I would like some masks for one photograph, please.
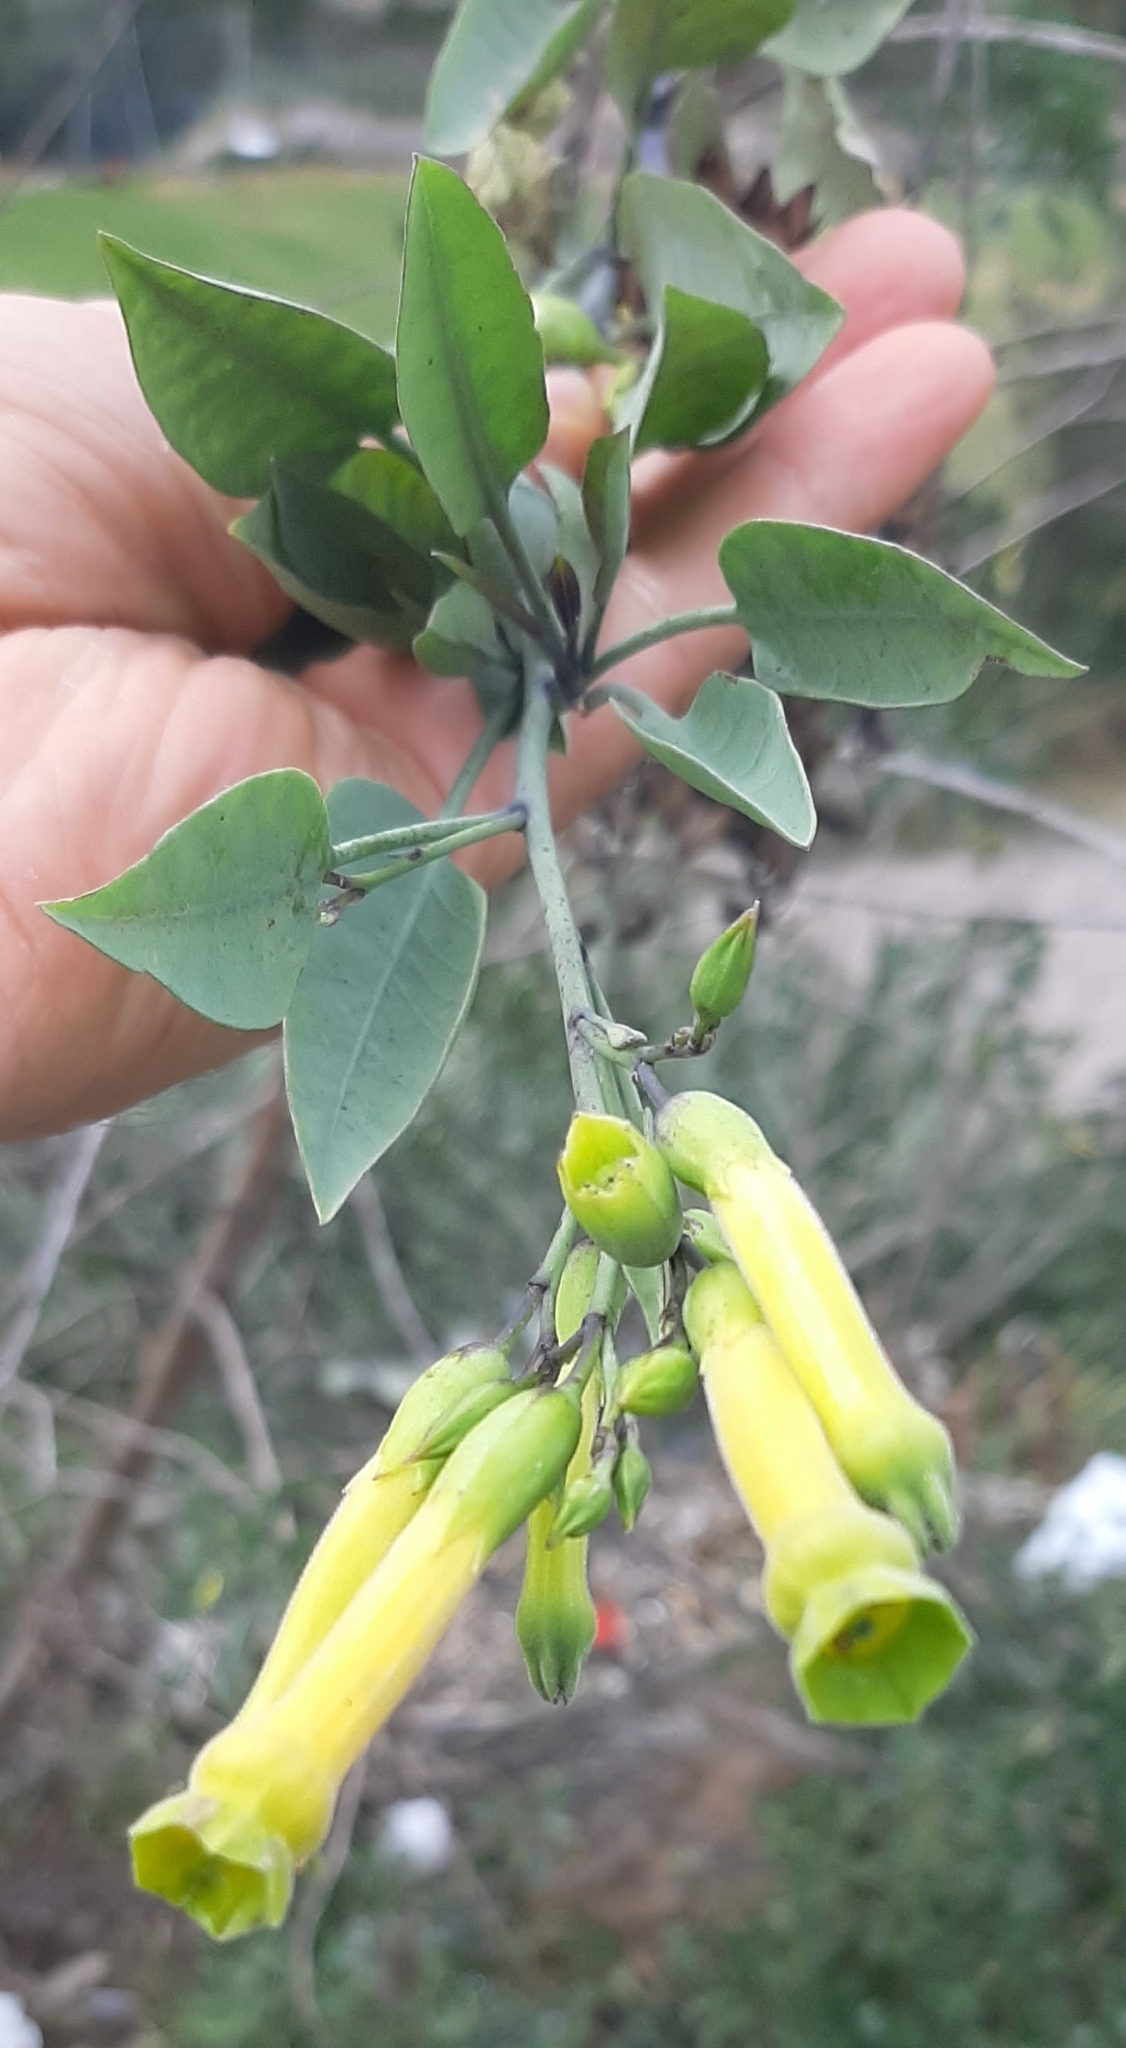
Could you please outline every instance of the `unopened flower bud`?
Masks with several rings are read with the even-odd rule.
[[[655,1146],[623,1118],[579,1112],[573,1119],[558,1167],[564,1197],[578,1222],[600,1248],[625,1265],[641,1267],[662,1264],[676,1248],[681,1235],[680,1206],[672,1174]]]
[[[676,1415],[689,1405],[699,1383],[696,1360],[684,1342],[670,1342],[629,1360],[622,1366],[614,1387],[613,1401],[616,1411],[641,1416],[658,1417]]]
[[[932,1540],[946,1548],[956,1539],[958,1519],[952,1451],[946,1430],[907,1392],[883,1350],[828,1233],[812,1205],[751,1118],[731,1104],[705,1092],[690,1091],[671,1098],[658,1117],[656,1139],[677,1176],[707,1195],[731,1252],[784,1355],[811,1400],[840,1463],[864,1500],[888,1508],[907,1526],[921,1550]]]
[[[583,368],[605,363],[616,364],[622,361],[624,352],[606,341],[590,318],[575,301],[553,293],[533,293],[532,300],[535,322],[543,347],[547,364],[567,364]]]
[[[767,1550],[763,1590],[769,1618],[791,1644],[791,1673],[811,1719],[854,1724],[910,1722],[945,1686],[970,1646],[969,1630],[945,1590],[922,1574],[911,1537],[897,1521],[862,1504],[841,1470],[812,1406],[734,1265],[716,1265],[695,1279],[685,1302],[686,1325],[699,1354],[709,1408],[724,1464]]]
[[[612,1442],[588,1471],[566,1485],[559,1508],[552,1521],[548,1543],[551,1548],[566,1541],[589,1536],[607,1517],[614,1504],[613,1471],[618,1455],[617,1445]]]
[[[715,940],[702,955],[691,978],[689,994],[696,1013],[697,1029],[701,1035],[712,1030],[739,1007],[746,992],[754,963],[760,906],[756,903]]]
[[[683,1220],[684,1232],[694,1249],[709,1265],[724,1261],[731,1261],[732,1253],[714,1215],[708,1210],[691,1208],[685,1211]]]
[[[613,1475],[613,1490],[621,1521],[626,1531],[631,1532],[635,1526],[652,1483],[652,1472],[648,1460],[640,1448],[635,1425],[632,1420],[627,1426],[626,1440],[614,1466]]]

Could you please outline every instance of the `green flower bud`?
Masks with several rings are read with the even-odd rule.
[[[715,1217],[710,1211],[692,1208],[684,1212],[684,1232],[694,1249],[709,1265],[725,1261],[731,1261],[732,1254]]]
[[[587,1580],[587,1544],[585,1540],[559,1541],[556,1533],[555,1498],[545,1498],[529,1517],[524,1581],[515,1617],[517,1635],[533,1687],[551,1704],[567,1704],[573,1697],[596,1631],[596,1615]],[[581,1431],[564,1480],[564,1495],[589,1475],[590,1453],[599,1410],[599,1386],[594,1376],[587,1382],[581,1397]],[[583,1286],[581,1261],[572,1289],[577,1328],[588,1310],[593,1277]]]
[[[685,1343],[673,1342],[664,1344],[627,1362],[622,1366],[614,1388],[613,1400],[615,1411],[641,1416],[670,1416],[680,1413],[691,1402],[698,1383],[697,1364]]]
[[[613,1475],[613,1490],[621,1521],[627,1532],[633,1531],[652,1483],[652,1470],[638,1442],[635,1423],[629,1422],[626,1441],[614,1466]]]
[[[412,1461],[443,1460],[453,1452],[474,1427],[519,1391],[517,1384],[509,1378],[503,1381],[492,1381],[466,1393],[437,1421],[414,1453]]]
[[[573,1119],[557,1169],[564,1196],[577,1221],[600,1248],[626,1266],[657,1266],[670,1257],[680,1240],[682,1224],[679,1201],[671,1172],[655,1146],[623,1118],[579,1112]]]
[[[545,359],[548,364],[567,364],[579,367],[589,367],[604,363],[615,364],[623,361],[623,351],[607,342],[585,312],[571,299],[551,293],[534,293],[532,299],[535,321],[543,346]]]
[[[690,984],[690,997],[696,1012],[697,1029],[701,1035],[710,1031],[737,1009],[745,995],[754,964],[760,908],[756,902],[708,947],[696,966]]]
[[[605,1520],[614,1504],[613,1472],[618,1453],[616,1444],[612,1442],[590,1469],[567,1485],[551,1526],[549,1547],[591,1534]]]

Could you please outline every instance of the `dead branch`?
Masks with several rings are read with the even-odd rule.
[[[352,1195],[352,1206],[358,1222],[372,1275],[384,1309],[412,1358],[425,1362],[432,1356],[435,1347],[413,1299],[393,1242],[382,1201],[373,1176],[369,1174],[360,1181]]]
[[[13,1287],[13,1315],[0,1344],[0,1400],[18,1374],[37,1327],[42,1307],[51,1287],[74,1226],[77,1212],[110,1125],[104,1122],[80,1130],[68,1145],[63,1167],[46,1205],[40,1236]]]
[[[1126,38],[1087,30],[1074,25],[972,15],[958,24],[952,33],[960,42],[989,44],[1012,43],[1065,55],[1098,58],[1117,63],[1126,63]],[[895,43],[945,42],[951,34],[948,13],[910,16],[892,31],[889,41]]]
[[[195,1251],[178,1273],[172,1305],[163,1321],[140,1347],[136,1396],[105,1469],[106,1491],[87,1503],[57,1564],[48,1568],[27,1595],[0,1667],[0,1737],[8,1730],[26,1689],[74,1633],[78,1597],[122,1524],[155,1453],[153,1432],[160,1430],[200,1370],[208,1351],[198,1321],[198,1306],[203,1295],[226,1293],[243,1256],[259,1235],[270,1213],[277,1185],[285,1121],[280,1081],[269,1102],[252,1117],[242,1163],[230,1190],[212,1214]]]
[[[206,1332],[217,1364],[226,1400],[242,1437],[252,1487],[260,1494],[274,1494],[281,1490],[282,1476],[250,1363],[236,1322],[225,1302],[212,1290],[204,1290],[195,1304],[195,1315]]]

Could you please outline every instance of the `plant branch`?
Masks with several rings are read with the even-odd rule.
[[[956,30],[957,39],[962,42],[987,44],[1007,42],[1079,57],[1093,57],[1126,64],[1126,38],[1092,31],[1070,24],[978,16],[962,22]],[[946,18],[937,14],[924,14],[910,17],[893,30],[888,40],[893,44],[944,40],[949,32]]]
[[[446,819],[460,815],[464,804],[475,786],[494,749],[509,727],[511,717],[510,708],[506,705],[497,708],[487,717],[480,733],[450,789],[440,817]]]
[[[458,828],[454,826],[437,842],[413,846],[401,856],[365,873],[347,876],[330,871],[326,879],[340,885],[342,893],[321,908],[320,916],[323,923],[335,924],[344,908],[368,893],[417,869],[494,836],[526,829],[526,811],[524,803],[517,801],[496,812]]]
[[[568,1056],[576,1104],[581,1109],[601,1114],[604,1104],[594,1053],[573,1025],[576,1016],[590,1007],[591,995],[580,938],[576,928],[559,859],[550,812],[546,770],[548,744],[556,712],[550,681],[542,674],[530,678],[521,732],[516,793],[526,806],[528,859],[540,899],[562,1005]]]
[[[706,607],[667,618],[612,646],[597,658],[589,672],[587,682],[593,682],[637,655],[672,638],[689,633],[717,628],[739,626],[738,608],[733,605]]]
[[[496,811],[465,818],[460,821],[444,816],[423,820],[417,824],[388,829],[375,834],[343,842],[332,849],[332,871],[336,871],[383,853],[399,853],[415,847],[427,846],[447,838],[456,830],[489,823],[498,816]]]

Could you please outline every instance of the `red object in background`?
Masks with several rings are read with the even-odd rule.
[[[627,1646],[631,1631],[631,1624],[625,1611],[616,1603],[609,1601],[597,1601],[595,1605],[596,1627],[592,1650],[609,1655],[621,1655]]]

